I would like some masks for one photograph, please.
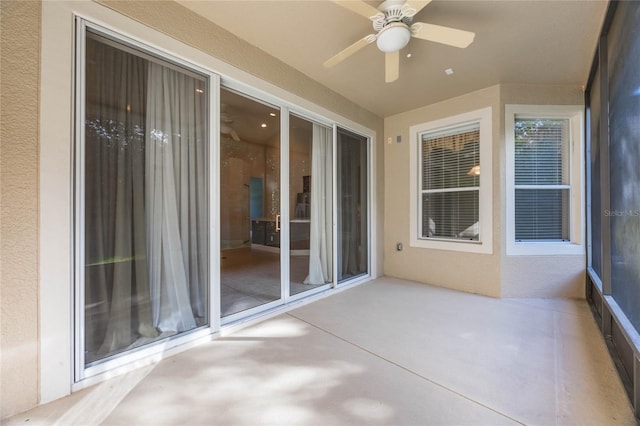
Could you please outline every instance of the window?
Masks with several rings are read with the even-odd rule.
[[[581,199],[582,107],[559,107],[506,105],[507,172],[508,186],[507,205],[508,217],[507,254],[575,254],[580,252],[582,237],[581,224],[582,220],[581,207],[575,202]]]
[[[417,154],[418,161],[412,162],[412,184],[414,196],[412,200],[412,246],[428,248],[491,253],[491,108],[485,109],[411,127],[411,150]]]
[[[479,162],[479,124],[475,123],[466,127],[450,129],[443,132],[425,133],[421,134],[421,195],[420,238],[439,238],[478,241],[480,163]]]

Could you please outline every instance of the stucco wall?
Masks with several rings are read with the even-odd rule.
[[[1,23],[0,144],[0,254],[1,310],[0,413],[2,418],[29,408],[36,404],[38,399],[38,151],[38,103],[39,81],[40,3],[35,1],[0,1]]]
[[[527,256],[508,256],[503,252],[501,271],[502,291],[502,297],[555,297],[584,298],[586,259],[585,255]],[[584,105],[584,97],[582,88],[577,86],[560,86],[518,85],[512,84],[501,86],[501,116],[503,117],[501,127],[501,140],[504,140],[504,104],[543,105]],[[500,170],[505,170],[504,147],[501,154],[501,165]],[[504,208],[500,213],[502,223],[506,223],[506,212]],[[504,206],[506,193],[501,193],[501,202]],[[578,220],[577,214],[573,219]],[[583,222],[582,228],[586,227]]]
[[[500,208],[499,198],[500,182],[495,171],[500,151],[500,86],[494,86],[482,90],[390,117],[385,119],[385,222],[385,274],[392,276],[422,282],[459,290],[497,297],[501,295],[500,282],[500,222],[496,213]],[[481,109],[487,107],[492,107],[492,162],[494,166],[493,193],[493,254],[481,254],[410,247],[410,177],[409,167],[414,158],[410,153],[409,140],[409,127],[415,125]],[[403,242],[403,251],[396,251],[396,242]],[[402,143],[396,143],[397,135],[401,137]],[[386,142],[389,137],[393,140],[390,144]]]
[[[385,119],[385,141],[391,136],[392,144],[385,143],[385,274],[459,290],[497,297],[561,297],[580,298],[584,296],[585,255],[540,256],[536,255],[506,256],[506,241],[505,128],[505,104],[544,105],[583,105],[582,88],[575,86],[547,86],[506,84],[492,87],[394,116]],[[409,126],[453,116],[488,106],[492,107],[493,143],[492,147],[493,173],[493,255],[488,255],[410,247],[408,242],[410,237],[409,208],[411,198],[409,168],[411,159],[409,145]],[[396,251],[396,242],[403,242],[404,250]],[[402,142],[396,143],[396,136],[401,136]],[[572,220],[579,220],[579,213]]]

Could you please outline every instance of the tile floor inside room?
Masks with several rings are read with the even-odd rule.
[[[380,278],[306,305],[155,363],[6,420],[7,425],[71,424],[142,425],[245,425],[268,424],[305,425],[464,425],[526,424],[531,425],[636,425],[630,405],[586,301],[547,299],[495,299],[467,294],[391,278]]]

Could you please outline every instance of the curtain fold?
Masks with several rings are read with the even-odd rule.
[[[87,51],[85,141],[85,278],[85,361],[89,363],[170,335],[189,330],[206,323],[208,278],[208,165],[206,82],[127,52],[94,35],[87,35]]]
[[[146,92],[146,61],[88,38],[87,43],[87,59],[91,62],[93,72],[87,72],[85,163],[85,197],[87,208],[85,218],[85,230],[87,237],[85,244],[85,348],[91,354],[107,354],[130,345],[140,336],[154,337],[158,334],[152,324],[147,272],[144,215],[144,136]]]
[[[196,317],[204,317],[204,282],[207,261],[204,235],[207,229],[206,216],[198,213],[206,204],[206,176],[204,162],[207,158],[202,149],[205,126],[201,122],[205,105],[194,78],[154,63],[149,63],[147,107],[147,162],[146,166],[147,206],[147,244],[149,255],[149,272],[153,319],[154,325],[162,331],[185,331],[196,327]]]
[[[330,283],[333,278],[333,258],[332,254],[333,228],[333,220],[332,149],[332,129],[313,122],[312,141],[312,160],[310,214],[310,238],[309,275],[304,279],[304,284],[319,285]]]

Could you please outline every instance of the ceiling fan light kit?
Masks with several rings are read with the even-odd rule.
[[[378,34],[376,44],[380,51],[389,52],[399,51],[407,45],[411,37],[411,33],[406,24],[399,22],[394,22],[384,27]]]
[[[376,8],[361,0],[357,1],[332,0],[337,4],[347,9],[371,20],[376,33],[368,35],[357,41],[325,62],[323,66],[328,67],[336,65],[375,40],[379,50],[385,53],[385,82],[393,82],[399,77],[399,51],[407,45],[411,37],[449,45],[454,47],[465,48],[473,42],[476,33],[457,29],[419,22],[412,24],[413,18],[419,11],[431,2],[431,0],[387,0],[383,2]]]

